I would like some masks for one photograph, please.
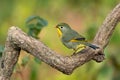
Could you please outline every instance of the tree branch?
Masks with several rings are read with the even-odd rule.
[[[100,28],[95,37],[94,42],[95,43],[102,47],[103,48],[105,48],[109,42],[110,40],[110,38],[117,24],[120,20],[120,4],[118,4],[112,11],[109,15],[108,13],[108,15]]]
[[[35,39],[29,36],[23,32],[23,31],[16,27],[11,27],[8,32],[8,36],[6,42],[5,49],[1,60],[0,67],[0,80],[9,80],[12,73],[13,69],[15,65],[18,60],[19,54],[21,49],[24,50],[30,54],[36,57],[47,64],[60,71],[66,74],[70,74],[74,71],[73,70],[89,61],[93,59],[94,60],[98,62],[102,62],[104,59],[103,50],[107,45],[114,30],[116,26],[120,19],[120,4],[118,4],[113,10],[106,18],[95,37],[94,42],[94,44],[98,45],[100,48],[101,49],[94,50],[90,48],[87,48],[81,52],[79,52],[70,56],[63,56],[55,52],[42,43],[42,42]]]

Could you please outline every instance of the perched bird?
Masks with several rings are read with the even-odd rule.
[[[75,30],[71,29],[71,28],[68,24],[64,23],[61,23],[56,26],[58,34],[61,40],[61,41],[67,48],[75,50],[75,53],[79,51],[78,50],[80,51],[86,48],[86,46],[88,46],[93,49],[95,49],[100,48],[95,45],[91,44],[86,41],[85,37],[84,37],[76,32]]]

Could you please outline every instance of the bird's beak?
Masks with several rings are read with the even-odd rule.
[[[55,26],[55,28],[58,28],[58,26]]]

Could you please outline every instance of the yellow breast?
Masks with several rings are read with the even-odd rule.
[[[58,36],[61,37],[62,35],[62,33],[60,29],[58,28],[57,27]]]

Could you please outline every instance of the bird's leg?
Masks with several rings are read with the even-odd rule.
[[[73,50],[75,50],[74,54],[81,51],[86,48],[86,45],[82,44],[80,44],[76,47],[77,48]]]

